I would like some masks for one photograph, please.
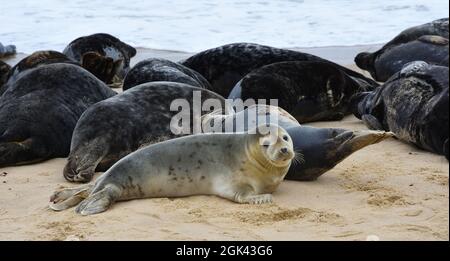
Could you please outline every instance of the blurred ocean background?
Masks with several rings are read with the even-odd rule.
[[[135,46],[149,48],[195,52],[233,42],[254,42],[285,48],[298,47],[346,46],[384,43],[406,28],[448,16],[450,3],[446,0],[129,0],[125,1],[113,0],[106,1],[94,0],[0,0],[0,41],[4,44],[15,44],[19,52],[29,53],[37,50],[50,49],[61,51],[72,40],[80,36],[101,32],[110,33]]]

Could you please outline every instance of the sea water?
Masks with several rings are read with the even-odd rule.
[[[61,51],[72,40],[80,36],[101,32],[110,33],[135,46],[150,48],[195,52],[233,42],[253,42],[280,47],[308,47],[377,44],[387,41],[406,28],[448,16],[449,4],[447,0],[129,0],[125,1],[113,0],[76,0],[72,1],[60,0],[0,0],[0,41],[4,44],[15,44],[20,52],[28,53],[38,50],[51,49]]]

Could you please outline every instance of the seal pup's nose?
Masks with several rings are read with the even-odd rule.
[[[288,148],[282,148],[281,151],[282,153],[286,154],[288,152]]]

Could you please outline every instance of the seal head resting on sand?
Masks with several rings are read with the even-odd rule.
[[[121,83],[130,68],[130,59],[136,55],[136,49],[129,45],[121,41],[117,38],[108,34],[100,33],[78,38],[73,41],[65,48],[63,52],[66,56],[82,65],[86,69],[95,75],[99,79],[108,84],[113,84],[113,87],[118,87],[118,84]]]
[[[217,132],[240,132],[245,131],[261,124],[269,123],[278,125],[286,130],[292,139],[293,145],[296,152],[296,156],[285,179],[301,181],[308,181],[315,180],[320,176],[333,168],[338,164],[354,153],[370,145],[378,143],[388,138],[393,136],[393,134],[385,131],[375,131],[363,130],[357,131],[335,128],[318,128],[307,126],[301,126],[295,118],[279,107],[264,105],[255,105],[235,114],[222,115],[216,112],[204,115],[202,118],[202,124],[204,127],[204,132],[212,131]],[[228,130],[225,128],[228,123],[234,127]],[[221,123],[221,127],[213,126],[217,123]]]
[[[87,216],[105,211],[116,201],[128,200],[140,198],[167,197],[181,197],[193,195],[215,195],[239,203],[246,203],[257,204],[268,203],[272,201],[272,195],[284,178],[294,157],[293,145],[289,134],[283,129],[275,125],[267,125],[263,130],[261,126],[255,130],[255,134],[248,133],[226,134],[200,134],[183,137],[159,143],[143,148],[129,155],[118,162],[109,170],[99,177],[95,183],[89,184],[76,188],[62,190],[55,192],[51,198],[50,209],[61,210],[77,205],[76,212]]]
[[[423,149],[436,153],[446,155],[448,160],[449,118],[449,67],[432,65],[419,61],[405,65],[401,71],[395,75],[387,82],[372,92],[357,94],[352,99],[354,115],[362,120],[370,129],[392,131],[400,139],[414,144]]]

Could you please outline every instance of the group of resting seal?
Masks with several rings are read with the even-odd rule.
[[[147,59],[130,68],[130,60],[136,53],[136,49],[107,34],[96,34],[76,39],[61,53],[54,51],[39,51],[27,57],[12,68],[5,64],[0,65],[0,167],[32,163],[55,157],[69,157],[63,172],[66,179],[73,182],[90,182],[97,171],[105,172],[95,181],[80,187],[60,190],[51,197],[50,207],[57,211],[75,206],[78,213],[88,215],[105,211],[116,201],[150,197],[176,197],[202,194],[219,196],[240,203],[271,203],[271,196],[283,179],[307,181],[316,179],[353,153],[365,147],[393,136],[413,143],[425,149],[448,156],[448,67],[416,62],[409,64],[383,85],[346,68],[316,56],[294,51],[247,43],[232,44],[204,51],[178,63],[162,59]],[[300,123],[323,120],[338,120],[352,112],[366,123],[371,130],[355,131],[333,128],[314,128]],[[173,133],[175,117],[183,119],[191,130],[197,122],[201,127],[201,134]],[[238,109],[233,102],[241,99],[269,100],[278,99],[278,106],[256,104]],[[404,32],[389,45],[393,46],[419,30],[431,31],[439,22]],[[117,95],[107,84],[117,85],[122,80],[124,92]],[[188,110],[180,112],[173,105],[173,100],[181,100]],[[195,98],[208,105],[195,108]],[[398,99],[403,95],[409,95],[409,102]],[[410,113],[402,116],[404,109]]]

